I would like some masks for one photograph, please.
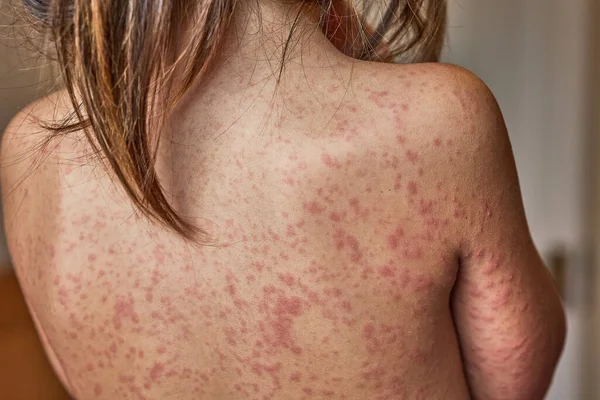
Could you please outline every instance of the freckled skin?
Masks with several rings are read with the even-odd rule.
[[[209,246],[193,245],[139,215],[99,165],[79,165],[63,175],[58,160],[81,160],[88,149],[81,138],[63,139],[59,148],[5,200],[5,212],[15,228],[8,233],[12,256],[53,365],[75,399],[108,399],[191,399],[468,399],[469,388],[483,398],[511,399],[521,389],[537,395],[542,390],[527,382],[543,380],[550,369],[534,363],[557,346],[542,335],[549,322],[546,311],[535,299],[547,299],[545,291],[533,292],[529,283],[544,287],[543,279],[530,272],[514,257],[531,252],[524,228],[512,232],[504,221],[518,218],[519,203],[509,196],[516,191],[487,185],[505,176],[481,178],[478,172],[498,173],[507,162],[493,158],[504,147],[481,137],[476,120],[487,106],[475,104],[444,66],[383,66],[345,60],[342,69],[354,77],[349,97],[346,85],[333,86],[339,72],[327,67],[307,72],[315,85],[293,85],[294,97],[278,108],[257,97],[238,122],[240,99],[229,94],[257,90],[246,80],[216,79],[214,85],[241,85],[235,88],[211,87],[222,95],[203,97],[200,89],[177,114],[168,148],[159,150],[158,173],[175,208],[215,239]],[[9,187],[23,174],[3,170],[3,187]],[[265,126],[263,117],[271,112],[286,113]],[[229,127],[226,133],[213,140],[217,127]],[[314,94],[314,89],[327,86],[327,96]],[[47,116],[56,109],[46,105]]]

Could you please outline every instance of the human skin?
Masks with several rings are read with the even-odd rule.
[[[342,55],[319,33],[304,37],[301,54],[291,54],[278,87],[263,48],[279,37],[269,24],[280,10],[266,8],[263,23],[265,41],[243,37],[241,46],[229,46],[209,78],[191,91],[173,115],[160,145],[157,169],[174,207],[210,234],[210,245],[192,244],[138,214],[102,164],[88,157],[90,147],[78,132],[38,149],[43,133],[38,123],[69,111],[63,91],[43,99],[21,112],[7,129],[2,146],[3,203],[11,255],[29,305],[50,356],[66,387],[76,399],[296,399],[308,398],[381,399],[543,399],[564,341],[564,318],[558,297],[528,233],[509,139],[497,104],[483,83],[461,68],[439,64],[393,65],[359,62]]]

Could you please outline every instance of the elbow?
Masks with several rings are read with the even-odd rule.
[[[543,400],[552,382],[565,342],[567,327],[565,315],[562,307],[558,307],[552,312],[546,312],[545,317],[536,328],[521,332],[495,348],[488,348],[488,352],[475,369],[470,371],[470,377],[469,382],[473,399],[500,400]]]
[[[567,324],[564,310],[559,302],[554,311],[547,314],[547,320],[538,334],[531,337],[529,354],[519,354],[523,363],[515,363],[516,367],[513,372],[513,392],[511,397],[503,397],[518,400],[544,400],[554,378],[555,372],[563,351],[567,333]]]

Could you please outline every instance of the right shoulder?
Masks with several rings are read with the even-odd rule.
[[[457,231],[456,238],[472,236],[471,226],[465,226],[465,220],[457,217],[466,212],[472,215],[483,216],[487,213],[485,204],[474,200],[483,192],[494,193],[499,196],[510,193],[512,209],[520,209],[520,194],[509,137],[499,106],[490,89],[474,74],[460,67],[442,64],[415,64],[411,65],[371,65],[369,73],[360,72],[361,82],[362,104],[375,119],[384,135],[379,135],[385,149],[395,153],[399,160],[405,160],[404,180],[418,183],[420,188],[419,194],[431,199],[447,199],[441,206],[447,209]]]
[[[361,108],[371,114],[389,122],[389,128],[396,133],[403,130],[418,142],[431,141],[440,136],[467,150],[478,145],[477,141],[492,141],[499,139],[489,136],[498,133],[498,129],[490,129],[489,124],[503,124],[501,112],[494,96],[485,83],[470,71],[455,65],[436,63],[398,65],[377,63],[358,63],[355,69],[356,82],[353,86],[353,91],[360,94]],[[470,135],[476,131],[482,135]]]

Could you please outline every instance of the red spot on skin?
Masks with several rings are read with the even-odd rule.
[[[422,248],[418,247],[414,246],[416,247],[409,247],[403,250],[403,256],[409,259],[421,259],[423,256],[423,252]]]
[[[301,374],[298,372],[293,372],[290,376],[290,380],[295,382],[299,382],[301,379]]]
[[[388,266],[387,265],[379,268],[379,272],[382,276],[387,277],[392,277],[395,275],[393,270]]]
[[[374,332],[374,328],[373,324],[369,323],[365,325],[363,329],[363,337],[366,339],[371,339],[373,336]]]
[[[262,272],[264,268],[264,263],[260,262],[252,262],[251,265],[252,268],[259,272]]]
[[[287,227],[286,236],[289,237],[295,237],[296,235],[295,227],[291,224],[288,224]]]
[[[348,312],[350,312],[352,309],[350,302],[346,301],[345,301],[341,303],[341,305],[342,309]]]
[[[167,351],[165,346],[163,345],[159,345],[157,349],[157,353],[159,354],[163,354]]]
[[[416,152],[409,150],[406,151],[406,156],[409,161],[414,164],[418,159],[418,155]]]
[[[478,299],[483,297],[484,293],[481,289],[477,288],[474,288],[469,291],[469,293],[470,295],[475,298],[479,298]]]
[[[382,108],[386,108],[388,107],[389,99],[389,92],[385,91],[380,91],[382,92],[373,92],[369,97],[369,99],[375,103],[378,107]]]
[[[106,228],[107,225],[106,222],[98,221],[96,221],[93,227],[93,229],[97,230],[101,229]]]
[[[410,195],[416,195],[418,191],[418,188],[416,182],[412,181],[410,181],[407,187]]]
[[[406,142],[406,138],[402,135],[397,135],[396,138],[398,142],[398,143],[403,144],[407,143]]]
[[[353,262],[359,262],[362,258],[362,253],[360,250],[360,245],[356,237],[348,234],[342,229],[339,229],[334,232],[333,236],[335,244],[337,249],[340,250],[344,249],[347,244],[351,252],[350,257]]]
[[[431,214],[433,206],[433,201],[428,201],[421,199],[419,207],[419,213],[424,216],[427,215]]]
[[[295,283],[296,279],[295,278],[292,274],[288,273],[284,274],[279,274],[278,276],[279,280],[280,280],[286,284],[286,285],[291,286]]]
[[[392,234],[388,235],[388,246],[392,249],[396,249],[399,245],[400,239],[403,237],[404,233],[402,227],[398,226],[394,232]]]
[[[310,214],[315,215],[321,214],[325,209],[326,208],[315,201],[312,201],[304,204],[304,207]]]
[[[423,275],[419,275],[415,280],[414,282],[414,286],[417,291],[422,291],[430,289],[433,285],[433,281],[429,278]]]
[[[331,168],[340,168],[341,165],[339,163],[336,159],[329,154],[324,152],[321,156],[321,162],[325,165]]]
[[[272,286],[267,286],[263,289],[264,293],[264,297],[259,306],[260,311],[267,314],[267,321],[268,325],[262,322],[259,323],[260,330],[263,332],[264,341],[271,347],[282,347],[290,350],[295,354],[302,354],[302,349],[297,346],[294,341],[293,329],[294,319],[302,314],[303,310],[302,300],[297,296],[288,297],[283,294],[283,291]],[[267,330],[267,326],[271,328]]]
[[[277,305],[274,313],[277,315],[286,315],[299,316],[301,312],[302,308],[301,303],[301,299],[297,297],[292,297],[288,298],[283,296],[280,296],[277,301]]]
[[[341,215],[339,213],[333,212],[330,215],[329,219],[335,222],[339,222],[341,219]]]
[[[305,387],[301,390],[303,390],[303,392],[309,395],[310,395],[314,392],[313,391],[311,388]]]
[[[89,254],[88,256],[88,260],[91,261],[92,261],[96,260],[97,256],[94,254]]]
[[[152,367],[150,371],[150,378],[153,382],[157,382],[163,374],[165,367],[162,363],[155,363]]]
[[[401,174],[397,174],[395,178],[394,186],[394,190],[399,190],[401,187],[402,176]]]
[[[436,138],[435,140],[434,138],[434,146],[437,147],[441,147],[442,143],[442,140],[440,138]]]
[[[331,397],[335,395],[335,392],[330,390],[323,390],[322,394],[327,397]]]
[[[95,384],[94,388],[94,392],[95,396],[99,397],[102,393],[102,386],[99,384]]]
[[[113,324],[116,329],[120,329],[122,325],[124,319],[130,319],[135,324],[139,323],[139,317],[134,308],[135,304],[134,298],[130,295],[126,298],[122,296],[117,297],[114,307]]]
[[[232,274],[228,274],[226,277],[227,283],[226,290],[231,296],[235,296],[237,291],[236,288],[235,284],[237,280]]]
[[[407,111],[409,111],[409,105],[407,104],[402,104],[401,109],[402,107],[402,110],[406,112]]]

